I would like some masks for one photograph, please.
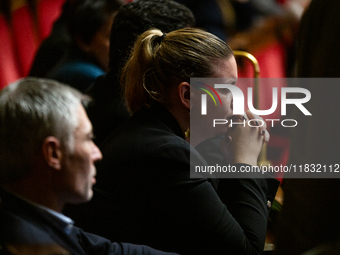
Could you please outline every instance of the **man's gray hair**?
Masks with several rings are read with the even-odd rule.
[[[53,136],[59,139],[66,152],[72,152],[73,148],[73,134],[78,124],[77,109],[80,103],[86,104],[90,101],[89,97],[70,87],[52,80],[32,78],[25,78],[9,85],[0,91],[0,184],[8,182],[22,178],[28,174],[32,167],[32,161],[35,155],[40,149],[46,137]]]

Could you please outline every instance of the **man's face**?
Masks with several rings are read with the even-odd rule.
[[[82,105],[79,105],[77,111],[78,121],[78,125],[74,133],[74,150],[69,153],[64,153],[62,161],[62,167],[61,172],[62,180],[59,182],[61,186],[60,191],[64,194],[63,199],[65,202],[72,203],[77,203],[89,201],[93,195],[92,187],[95,183],[96,169],[94,165],[95,162],[102,159],[102,155],[98,147],[93,143],[92,139],[93,137],[92,126]]]

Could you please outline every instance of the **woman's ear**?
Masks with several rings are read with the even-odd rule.
[[[190,100],[190,84],[186,82],[182,82],[178,87],[178,92],[180,100],[183,106],[189,110],[191,109]]]
[[[44,157],[47,164],[53,168],[57,170],[61,170],[61,167],[62,153],[60,141],[56,137],[51,136],[47,137],[46,137],[43,143],[42,148]]]

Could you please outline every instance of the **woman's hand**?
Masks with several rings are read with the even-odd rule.
[[[244,117],[239,115],[233,117],[232,122],[235,123],[235,122],[242,123],[245,121],[245,126],[242,124],[233,124],[229,129],[224,140],[221,143],[221,149],[227,160],[233,164],[240,163],[248,164],[253,165],[257,165],[257,159],[262,149],[263,141],[269,142],[269,134],[266,128],[266,124],[260,116],[255,115],[249,111],[247,111]],[[254,119],[263,121],[248,121]]]

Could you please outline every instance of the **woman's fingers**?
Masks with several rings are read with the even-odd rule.
[[[262,136],[264,136],[264,141],[268,143],[270,138],[269,132],[268,132],[266,128],[267,128],[266,122],[263,119],[263,118],[255,114],[254,114],[248,110],[246,113],[247,117],[251,120],[248,124],[252,125],[253,126],[259,126],[259,131]]]
[[[260,117],[248,111],[243,115],[237,115],[233,116],[230,124],[229,129],[224,139],[221,144],[221,149],[223,153],[226,157],[230,156],[231,162],[236,163],[241,163],[256,164],[257,158],[261,150],[264,141],[268,143],[270,136],[266,128],[267,126],[264,120]]]

